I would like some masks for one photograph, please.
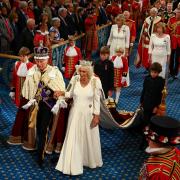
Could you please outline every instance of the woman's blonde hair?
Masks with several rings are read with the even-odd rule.
[[[116,24],[118,20],[121,20],[124,26],[125,22],[125,18],[123,14],[119,14],[115,19],[115,22]]]
[[[162,28],[164,34],[166,31],[166,24],[162,22],[159,22],[156,26],[155,30],[156,28],[156,33],[157,31],[158,28]]]

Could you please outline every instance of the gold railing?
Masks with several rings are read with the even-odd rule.
[[[11,59],[17,59],[17,61],[20,57],[16,55],[12,55],[3,53],[0,53],[0,58]],[[69,41],[67,40],[65,41],[64,41],[61,43],[52,45],[52,49],[54,49],[61,46],[68,44]],[[97,28],[98,31],[103,29],[104,28],[105,28],[111,25],[113,23],[109,23],[105,25],[103,25]],[[74,40],[78,40],[85,36],[85,33],[83,33],[79,35],[74,37]],[[33,54],[32,55],[33,57]]]

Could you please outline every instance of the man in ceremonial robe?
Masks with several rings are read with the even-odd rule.
[[[123,12],[125,19],[125,26],[126,24],[129,28],[130,32],[130,48],[132,48],[134,44],[136,37],[136,27],[135,20],[134,22],[131,18],[130,20],[130,15],[129,11],[124,11],[124,14]]]
[[[148,51],[150,40],[151,34],[155,31],[155,27],[157,23],[161,21],[161,17],[157,16],[157,14],[158,12],[156,8],[152,8],[150,11],[150,16],[146,18],[143,24],[140,36],[138,48],[138,51],[136,59],[136,66],[139,66],[141,64],[147,70],[148,70],[150,65],[149,62]]]
[[[38,159],[38,163],[41,167],[43,162],[44,157],[45,147],[47,140],[47,134],[53,119],[53,114],[55,105],[60,101],[60,97],[56,94],[60,91],[65,91],[65,84],[61,73],[57,67],[48,65],[49,55],[49,49],[45,47],[36,47],[34,50],[34,57],[36,64],[29,70],[24,83],[22,91],[22,96],[25,102],[19,109],[17,114],[14,126],[13,125],[12,135],[14,135],[14,138],[21,137],[19,143],[23,143],[23,148],[27,150],[34,150],[37,143]],[[27,134],[22,134],[23,128],[26,127]],[[24,119],[20,116],[22,112]],[[11,144],[12,138],[10,138],[9,141]],[[24,111],[28,111],[27,115]],[[34,132],[36,128],[37,133]],[[17,123],[20,127],[16,126]],[[14,132],[19,131],[16,133]],[[37,134],[37,139],[36,135]]]
[[[170,18],[167,25],[167,32],[170,36],[171,40],[171,49],[170,66],[170,75],[174,78],[172,79],[177,79],[178,72],[180,59],[180,8],[177,8],[175,11],[175,13],[176,15]]]

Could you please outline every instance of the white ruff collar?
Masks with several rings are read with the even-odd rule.
[[[30,61],[25,62],[21,63],[17,71],[17,75],[21,77],[26,77],[28,69],[27,68],[27,63]]]
[[[171,148],[170,147],[158,148],[152,148],[148,146],[145,150],[146,153],[154,155],[157,154],[162,154],[167,152],[171,150]]]
[[[116,56],[116,57],[113,62],[115,68],[123,68],[122,56]]]
[[[75,48],[75,44],[74,46],[70,46],[67,50],[66,55],[72,57],[73,56],[77,56],[78,55],[76,49]]]

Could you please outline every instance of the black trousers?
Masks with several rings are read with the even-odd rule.
[[[177,76],[178,74],[179,63],[180,53],[180,47],[175,48],[177,49],[172,49],[171,53],[170,62],[169,69],[170,67],[170,74],[173,76]]]
[[[42,101],[40,101],[39,106],[39,108],[37,116],[37,142],[38,154],[38,158],[39,160],[43,160],[44,159],[45,145],[47,140],[48,132],[48,128],[52,120],[53,116],[53,115],[50,108]]]

